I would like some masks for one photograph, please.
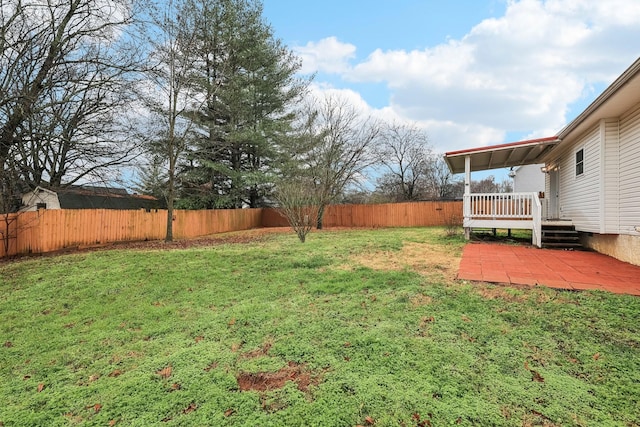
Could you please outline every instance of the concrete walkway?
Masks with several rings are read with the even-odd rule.
[[[457,278],[475,281],[525,285],[541,285],[559,289],[600,290],[635,295],[640,295],[640,267],[629,264],[595,252],[554,250],[523,246],[480,243],[469,243],[464,248]]]

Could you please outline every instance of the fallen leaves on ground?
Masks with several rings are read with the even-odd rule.
[[[156,372],[156,375],[160,376],[161,378],[166,379],[170,377],[172,373],[172,368],[170,365]]]
[[[188,414],[196,410],[197,409],[197,405],[193,402],[191,402],[188,406],[188,407],[183,410],[182,413],[184,414]]]
[[[91,405],[86,407],[86,409],[91,410],[93,410],[96,414],[100,412],[102,408],[102,405],[98,403],[97,403],[93,405]]]
[[[525,361],[524,365],[525,369],[529,371],[532,375],[532,381],[537,382],[544,382],[544,378],[540,375],[540,373],[534,370],[529,367],[528,361]]]
[[[413,421],[417,424],[414,425],[417,427],[431,427],[432,425],[430,420],[426,419],[422,419],[420,414],[418,413],[414,413],[412,417]],[[429,418],[431,418],[431,414],[428,414]]]

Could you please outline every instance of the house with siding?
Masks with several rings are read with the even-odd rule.
[[[135,194],[130,194],[124,189],[118,188],[87,186],[73,186],[55,190],[38,187],[31,191],[23,194],[21,211],[34,211],[40,209],[107,209],[128,210],[143,209],[148,210],[161,208],[161,202],[156,198],[151,196]]]
[[[541,170],[544,165],[542,164],[533,164],[529,165],[526,165],[515,167],[508,175],[513,178],[513,192],[544,192],[545,188],[545,178],[544,174]]]
[[[584,246],[640,266],[640,57],[577,117],[556,135],[552,137],[446,153],[445,158],[453,173],[465,173],[464,227],[467,234],[476,227],[525,228],[533,230],[533,243],[542,247],[545,225],[552,226],[558,223],[569,225],[575,230]],[[532,164],[541,163],[545,178],[544,199],[533,193],[515,193],[511,196],[486,194],[475,195],[468,191],[471,171]]]

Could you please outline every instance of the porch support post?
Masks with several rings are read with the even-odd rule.
[[[470,155],[465,155],[465,173],[464,184],[463,213],[463,225],[470,219],[471,211],[470,187],[471,183],[471,159]],[[470,240],[471,228],[466,226],[464,228],[465,239]]]

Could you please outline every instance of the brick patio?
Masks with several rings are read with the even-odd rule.
[[[640,267],[629,264],[595,252],[538,249],[534,247],[499,244],[469,243],[464,248],[457,278],[475,281],[536,286],[540,285],[560,289],[583,290],[601,290],[623,294],[640,295]]]

